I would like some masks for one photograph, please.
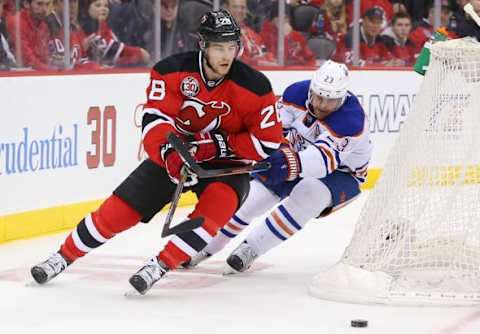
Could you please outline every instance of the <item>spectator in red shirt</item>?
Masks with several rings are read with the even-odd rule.
[[[389,64],[389,66],[410,66],[414,64],[415,60],[415,45],[408,37],[412,27],[411,18],[409,14],[405,12],[397,12],[392,19],[392,27],[386,29],[382,35],[385,39],[388,49],[392,54],[393,58]]]
[[[364,16],[367,10],[373,7],[379,7],[383,10],[384,14],[382,26],[384,29],[388,25],[393,15],[393,7],[392,3],[388,0],[361,0],[360,11],[360,16]],[[347,19],[351,22],[353,21],[353,8],[354,0],[345,0],[346,4],[347,15]]]
[[[118,65],[122,66],[146,64],[150,62],[150,55],[145,49],[138,47],[134,47],[126,45],[117,38],[106,22],[109,13],[108,0],[87,0],[87,2],[81,4],[80,14],[81,12],[80,24],[82,28],[82,32],[80,32],[82,46],[88,53],[90,59],[105,65],[110,66]]]
[[[385,38],[380,35],[384,18],[384,12],[378,7],[372,7],[365,12],[360,29],[360,45],[359,66],[369,66],[388,65],[389,61],[393,58],[386,45]],[[350,28],[346,36],[338,45],[335,54],[331,57],[337,61],[344,62],[351,65],[353,61],[353,29]]]
[[[414,26],[412,31],[409,37],[411,41],[415,44],[415,53],[419,54],[425,42],[433,35],[434,29],[434,8],[432,4],[426,13],[425,17],[421,21],[414,22]],[[452,14],[447,0],[442,0],[441,15],[441,26],[446,27],[448,26],[451,15]],[[455,34],[449,31],[449,37],[456,38]]]
[[[268,51],[264,41],[261,36],[252,29],[246,25],[245,21],[247,13],[247,5],[246,0],[223,0],[223,7],[228,11],[229,11],[241,28],[241,41],[243,45],[243,53],[238,59],[252,66],[274,66],[278,64],[276,58],[272,53]]]
[[[80,27],[78,23],[78,0],[69,0],[70,30],[71,30],[70,39],[70,61],[68,66],[65,68],[65,63],[64,56],[65,51],[64,38],[64,31],[63,26],[64,20],[63,16],[64,10],[63,0],[54,0],[54,8],[46,20],[50,33],[48,44],[52,61],[53,62],[58,63],[58,67],[64,67],[65,69],[85,69],[95,70],[100,68],[100,64],[89,61],[86,51],[82,47],[79,35]]]
[[[49,33],[47,25],[45,21],[47,17],[51,0],[24,0],[24,9],[22,9],[14,15],[9,17],[7,21],[7,29],[14,47],[12,48],[16,51],[17,62],[26,67],[30,67],[37,70],[48,70],[57,68],[57,64],[50,64],[50,60],[48,46],[48,39]],[[19,35],[17,35],[17,27],[19,27]]]
[[[310,49],[304,36],[299,32],[294,30],[290,24],[290,8],[286,5],[285,16],[285,21],[283,25],[284,37],[284,55],[285,65],[303,65],[314,66],[316,63],[315,54]],[[271,51],[273,54],[277,54],[278,44],[278,3],[274,3],[269,14],[269,20],[265,20],[262,30],[260,34],[265,42],[267,49]]]

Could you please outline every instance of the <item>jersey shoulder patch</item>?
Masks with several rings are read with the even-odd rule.
[[[361,135],[364,129],[364,124],[366,120],[365,113],[358,100],[354,95],[348,92],[345,102],[340,109],[325,118],[321,123],[325,125],[332,133],[335,137],[344,137],[346,136],[353,137]]]
[[[235,60],[232,65],[229,75],[226,77],[238,85],[250,91],[259,96],[263,96],[267,94],[272,92],[271,83],[265,75],[259,71],[254,69],[248,65],[238,60]]]
[[[308,92],[310,84],[310,80],[296,82],[287,87],[284,92],[282,97],[282,101],[286,104],[294,105],[301,109],[306,109],[306,101],[308,98]]]
[[[196,51],[189,52],[178,54],[173,55],[161,60],[154,65],[153,69],[157,72],[162,75],[178,72],[196,72],[199,70],[198,65],[198,61],[199,53],[200,52]]]

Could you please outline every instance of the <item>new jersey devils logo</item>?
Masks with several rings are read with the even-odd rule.
[[[230,113],[231,108],[225,101],[216,101],[204,102],[195,98],[191,98],[184,101],[177,115],[175,125],[180,132],[190,135],[199,132],[207,132],[216,129],[220,126],[222,117]]]

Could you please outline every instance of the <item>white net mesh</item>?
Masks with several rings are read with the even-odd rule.
[[[401,304],[440,304],[459,305],[480,303],[480,43],[462,39],[436,43],[432,48],[430,65],[414,104],[392,150],[379,182],[370,194],[358,220],[353,237],[339,264],[324,274],[320,274],[312,281],[311,292],[316,296],[344,301]],[[362,282],[356,280],[371,280],[375,283]]]

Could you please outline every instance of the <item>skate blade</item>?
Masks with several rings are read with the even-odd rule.
[[[127,291],[124,293],[124,297],[129,298],[137,298],[142,297],[144,296],[137,291],[133,289],[128,291]]]
[[[27,287],[37,287],[41,285],[34,280],[32,279],[30,280],[28,280],[24,282],[24,286]]]
[[[224,268],[223,273],[222,275],[225,276],[238,274],[241,272],[239,272],[230,266],[231,265],[226,264]]]

